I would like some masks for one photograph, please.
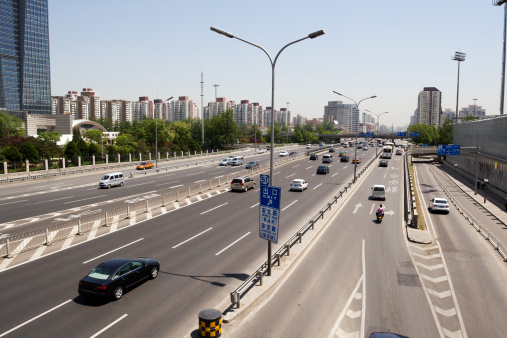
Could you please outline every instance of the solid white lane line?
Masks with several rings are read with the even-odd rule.
[[[127,316],[129,315],[127,314],[125,314],[119,318],[101,330],[95,334],[90,337],[90,338],[94,338],[98,336],[117,323],[123,319]]]
[[[361,324],[360,337],[364,337],[365,324],[366,304],[366,283],[365,262],[365,241],[363,237],[362,246],[362,265],[363,271],[362,292],[362,309]]]
[[[189,174],[186,176],[192,176],[205,173],[206,172],[199,172],[197,173]]]
[[[228,204],[228,202],[225,203],[213,208],[201,213],[201,215],[205,214],[220,207]]]
[[[324,183],[321,183],[319,184],[315,187],[312,189],[315,190],[316,189]]]
[[[63,203],[65,204],[74,203],[87,200],[92,199],[98,198],[100,197],[104,197],[108,195],[99,195],[101,196],[97,196],[89,198],[78,200],[67,202]]]
[[[144,239],[145,238],[141,238],[137,240],[125,245],[110,251],[91,259],[87,261],[86,261],[82,263],[85,264],[92,261],[107,255],[111,253],[119,250],[126,247],[138,242]]]
[[[251,233],[252,232],[249,232],[247,233],[231,244],[219,252],[214,255],[218,255],[220,254],[238,242],[245,237]]]
[[[296,200],[281,210],[283,211],[288,208],[292,205],[298,201],[299,200]]]
[[[293,168],[300,166],[299,165],[299,164],[292,167]]]
[[[45,203],[61,200],[66,199],[72,198],[75,196],[70,196],[68,197],[62,198],[51,200],[41,202],[33,203],[33,205]],[[100,195],[99,197],[101,197]]]
[[[272,175],[275,175],[280,173],[282,172],[277,172]]]
[[[10,333],[27,324],[49,313],[66,304],[72,301],[72,299],[70,299],[66,301],[41,314],[13,328],[12,329],[1,334],[0,333],[0,337],[2,337]]]
[[[345,167],[342,168],[345,169],[349,166],[345,166]]]
[[[176,181],[175,181],[164,183],[158,184],[154,186],[157,186],[167,185],[170,184],[180,182],[180,180]]]
[[[212,229],[213,229],[211,226],[210,228],[190,238],[180,243],[175,246],[172,247],[173,249],[193,239],[203,234]]]
[[[308,169],[309,169],[313,167],[314,166],[310,166],[310,167],[305,168]]]
[[[250,207],[253,208],[260,204],[260,203],[261,202],[257,203]]]
[[[206,180],[200,180],[198,181],[193,182],[195,183],[199,183],[204,181]]]
[[[213,177],[216,178],[220,178],[224,176],[225,175],[220,175],[222,176]]]
[[[27,200],[21,200],[19,201],[6,203],[0,204],[0,206],[3,205],[14,204],[15,203],[29,201]]]

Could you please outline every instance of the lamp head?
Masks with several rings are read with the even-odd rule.
[[[322,30],[320,30],[309,34],[308,37],[309,38],[313,39],[317,37],[325,34],[326,33]]]
[[[222,35],[224,35],[230,38],[234,38],[234,35],[223,30],[219,29],[215,27],[210,27],[210,31],[211,30]]]

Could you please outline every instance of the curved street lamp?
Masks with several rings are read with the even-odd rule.
[[[158,169],[158,130],[157,121],[159,116],[156,117],[155,118],[155,127],[156,125],[155,132],[156,139],[155,143],[156,147],[156,151],[155,155],[156,159],[155,169]],[[173,97],[172,95],[171,97],[164,101],[165,102],[166,102],[172,99]],[[160,114],[160,110],[158,113],[158,115]]]
[[[378,136],[380,133],[380,121],[379,123],[380,117],[381,115],[389,113],[390,112],[386,112],[378,114],[377,114],[366,109],[364,110],[375,115],[376,117],[377,115],[378,130],[379,128]],[[378,156],[378,147],[377,145],[379,144],[376,144],[376,156]]]
[[[270,168],[269,185],[272,186],[273,176],[274,136],[274,99],[275,77],[275,68],[276,62],[281,52],[289,46],[296,43],[309,38],[312,39],[325,34],[324,30],[320,30],[309,34],[305,37],[291,42],[286,45],[278,52],[273,60],[269,53],[262,47],[258,45],[248,41],[235,36],[230,33],[215,27],[210,27],[210,31],[211,30],[217,33],[225,36],[229,38],[234,38],[244,42],[260,49],[268,56],[271,65],[272,73],[272,86],[271,109],[271,141],[270,164]],[[268,240],[268,264],[267,275],[270,276],[271,274],[271,241]]]
[[[354,157],[354,181],[353,181],[355,184],[357,177],[356,178],[357,165],[357,148],[358,128],[358,124],[360,123],[357,123],[356,128],[355,142]],[[356,104],[356,108],[359,115],[359,108],[358,108],[360,103],[365,100],[374,98],[378,97],[376,95],[369,97],[363,99],[358,102],[351,98],[335,91],[332,91],[336,94],[342,96],[351,100]]]

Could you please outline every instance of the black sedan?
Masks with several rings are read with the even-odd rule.
[[[388,167],[388,161],[384,160],[381,160],[379,163],[379,167]]]
[[[292,157],[297,155],[297,152],[294,151],[289,153],[289,157]]]
[[[95,268],[86,276],[80,280],[78,288],[78,294],[86,296],[98,296],[115,300],[119,300],[127,289],[134,287],[141,282],[147,279],[153,279],[158,276],[160,265],[159,261],[149,258],[113,258],[102,263]]]
[[[345,156],[347,155],[343,156],[340,158],[340,162],[349,162],[349,156]]]
[[[326,174],[330,172],[329,167],[325,165],[320,165],[322,166],[319,166],[317,170],[317,174]]]
[[[316,154],[311,154],[310,156],[310,160],[318,160],[318,155]]]

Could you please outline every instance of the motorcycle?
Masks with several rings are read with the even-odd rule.
[[[380,224],[382,221],[383,216],[384,216],[381,212],[377,212],[376,214],[377,218],[377,222]]]

